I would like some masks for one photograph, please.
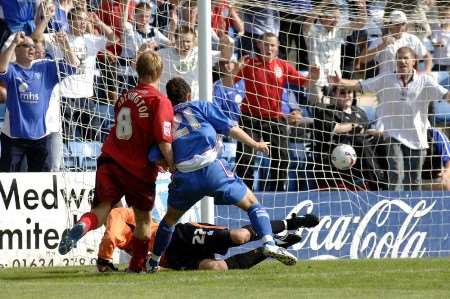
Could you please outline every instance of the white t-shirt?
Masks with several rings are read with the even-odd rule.
[[[53,90],[50,99],[49,104],[46,115],[45,116],[45,121],[47,132],[48,134],[61,131],[61,122],[60,99],[60,92],[59,87],[60,86],[56,85]]]
[[[449,92],[444,87],[440,86],[434,78],[426,74],[419,74],[415,73],[412,80],[404,87],[402,82],[396,73],[391,73],[387,74],[382,74],[367,80],[360,81],[363,92],[376,92],[378,100],[377,113],[377,129],[384,131],[384,135],[394,138],[406,146],[412,149],[424,149],[428,148],[427,135],[427,130],[429,126],[428,117],[428,106],[431,101],[440,100]]]
[[[438,30],[433,31],[432,38],[433,43],[438,43],[443,45],[443,47],[434,47],[434,51],[433,55],[434,61],[435,64],[446,65],[450,65],[450,31],[443,31],[439,28]]]
[[[163,62],[163,69],[159,85],[160,91],[164,94],[166,94],[166,85],[169,80],[175,77],[182,77],[190,85],[192,93],[192,99],[199,99],[199,89],[198,48],[195,47],[183,58],[178,54],[175,48],[165,48],[160,50],[159,53]],[[212,51],[212,61],[213,65],[219,61],[220,55],[220,51]]]
[[[153,41],[157,43],[162,46],[167,46],[170,44],[170,40],[155,27],[151,29],[149,25],[146,25],[145,33],[149,33],[153,29],[154,33],[154,37],[145,38],[129,23],[127,23],[126,28],[122,34],[122,41],[123,45],[122,50],[121,57],[128,59],[135,59],[137,55],[139,48],[145,43]],[[133,76],[137,76],[136,72],[128,63],[127,65],[121,65],[118,67],[119,71],[122,75]]]
[[[427,52],[426,48],[417,36],[404,32],[399,39],[397,39],[394,43],[389,45],[375,55],[374,59],[378,64],[379,70],[379,74],[392,73],[396,71],[396,55],[398,50],[402,47],[408,47],[414,50],[421,60]],[[370,48],[375,48],[383,42],[382,38],[377,38],[373,43]]]
[[[106,46],[107,40],[104,36],[98,36],[90,34],[85,34],[82,36],[75,36],[71,34],[68,34],[69,43],[72,50],[76,55],[80,61],[80,66],[78,67],[77,74],[66,77],[60,84],[60,92],[62,97],[75,98],[88,98],[93,96],[93,92],[96,58],[99,51],[104,50]],[[49,35],[46,35],[46,49],[54,58],[62,58],[63,56],[62,51],[55,46]]]
[[[320,76],[317,85],[322,86],[327,85],[327,76],[326,71],[331,75],[337,73],[340,77],[341,71],[341,46],[347,36],[352,34],[353,29],[349,28],[349,24],[345,24],[330,31],[327,31],[324,26],[319,23],[311,26],[308,32],[305,32],[309,63],[317,65],[320,67]]]

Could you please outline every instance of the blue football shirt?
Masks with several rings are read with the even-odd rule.
[[[7,135],[12,138],[39,139],[46,135],[45,117],[48,107],[52,91],[55,85],[62,79],[67,76],[75,73],[76,68],[68,65],[65,61],[56,62],[52,60],[44,59],[34,61],[30,68],[24,68],[17,64],[10,64],[6,72],[0,74],[0,80],[6,82],[7,92],[6,106],[7,110],[3,131]]]
[[[436,148],[437,153],[441,158],[442,164],[445,165],[449,160],[450,162],[450,142],[447,136],[437,129],[435,128],[430,128],[432,131],[433,138],[433,142]]]
[[[175,164],[192,159],[194,156],[202,154],[208,150],[215,148],[216,144],[217,133],[224,135],[228,135],[231,128],[236,125],[236,122],[227,117],[217,105],[206,101],[192,101],[179,104],[174,107],[175,116],[173,130],[173,148]]]
[[[239,121],[241,113],[240,106],[243,99],[245,95],[245,85],[243,80],[238,81],[231,87],[224,86],[221,80],[219,80],[214,83],[213,90],[213,97],[214,103],[216,103],[229,118],[236,121]]]

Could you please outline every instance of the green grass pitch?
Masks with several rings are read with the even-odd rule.
[[[129,274],[123,273],[103,274],[97,273],[93,267],[43,268],[23,269],[0,269],[0,298],[96,298],[212,298],[271,298],[275,299],[294,298],[450,298],[450,258],[442,259],[339,260],[335,261],[300,261],[294,268],[270,261],[262,264],[250,270],[239,270],[224,272],[198,271],[187,271],[181,272],[165,271],[155,274]]]

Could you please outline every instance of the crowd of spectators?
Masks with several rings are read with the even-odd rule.
[[[213,101],[232,119],[238,123],[253,138],[271,143],[271,153],[263,167],[259,167],[261,157],[238,141],[235,156],[236,172],[250,188],[267,191],[290,191],[289,180],[306,180],[308,184],[297,183],[295,189],[312,189],[345,188],[355,190],[418,190],[422,183],[421,170],[429,170],[426,178],[442,180],[441,188],[450,189],[450,164],[442,157],[442,164],[426,157],[448,155],[449,142],[442,130],[432,128],[428,120],[429,106],[447,95],[447,90],[438,84],[433,73],[450,71],[450,6],[448,1],[414,0],[414,6],[403,1],[363,0],[270,0],[259,6],[241,1],[221,0],[212,2],[212,53],[210,58],[214,66]],[[0,137],[1,144],[0,171],[60,171],[64,166],[64,150],[71,141],[102,142],[111,125],[112,105],[123,91],[136,85],[137,75],[133,65],[137,56],[148,49],[158,52],[164,64],[159,89],[165,94],[165,85],[173,77],[182,77],[190,84],[193,99],[199,98],[199,54],[197,44],[197,0],[0,0],[0,103],[5,102],[6,111]],[[357,163],[350,171],[337,170],[330,161],[330,155],[335,146],[341,143],[353,145],[358,155]],[[360,96],[361,92],[370,92],[375,116],[371,118],[362,108]],[[293,145],[302,142],[303,163],[294,163]]]

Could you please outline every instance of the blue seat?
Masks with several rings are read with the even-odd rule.
[[[223,142],[223,148],[220,157],[229,163],[231,169],[234,169],[235,165],[236,150],[237,144],[236,142]]]
[[[83,170],[96,170],[96,160],[101,151],[101,146],[102,146],[100,142],[79,142],[73,141],[68,143],[69,157],[73,157],[75,165]],[[69,163],[71,159],[67,159]]]
[[[63,144],[63,150],[64,168],[70,170],[78,168],[77,167],[77,157],[71,154],[70,150],[66,144]]]
[[[448,125],[446,124],[450,124],[450,104],[444,100],[440,100],[433,103],[434,111],[434,113],[431,118],[431,121],[433,125],[441,125],[447,127]]]
[[[4,118],[5,110],[6,112],[6,107],[5,103],[0,103],[0,122],[3,122]]]
[[[448,89],[450,88],[450,73],[448,72],[443,71],[439,72],[434,72],[436,77],[437,77],[437,81],[443,86]]]

